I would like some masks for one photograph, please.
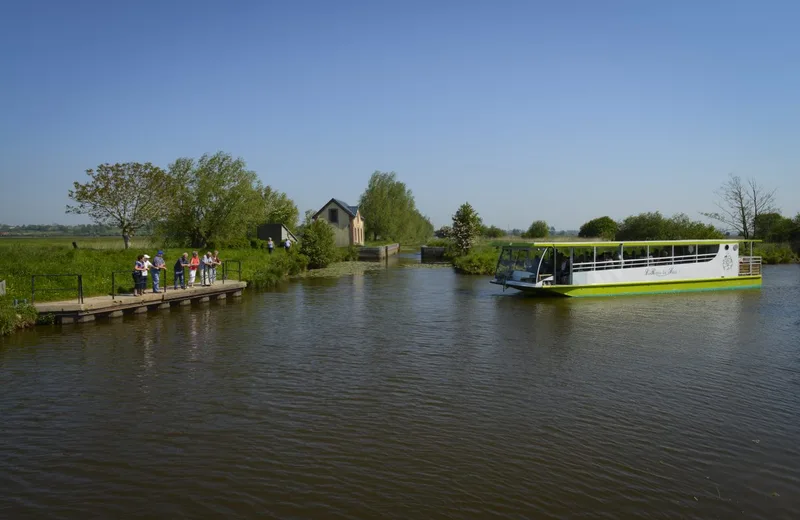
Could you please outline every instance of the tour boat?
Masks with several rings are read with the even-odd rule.
[[[503,246],[492,283],[532,294],[576,297],[666,293],[731,289],[749,289],[760,288],[762,280],[761,257],[752,254],[754,240],[704,240],[565,242],[536,242],[523,245]],[[740,244],[749,244],[749,254],[745,256]]]

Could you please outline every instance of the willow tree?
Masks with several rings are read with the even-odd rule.
[[[219,152],[213,155],[204,155],[196,161],[190,158],[179,158],[168,168],[176,186],[171,195],[169,213],[161,227],[163,238],[170,242],[184,244],[199,248],[226,243],[244,243],[248,231],[263,214],[262,186],[254,172],[247,169],[245,161],[240,158],[234,159],[228,154]]]
[[[165,195],[169,192],[170,177],[164,170],[149,163],[132,163],[101,164],[95,169],[85,171],[91,180],[82,184],[76,181],[67,195],[77,204],[67,206],[67,213],[88,215],[97,225],[112,226],[120,229],[125,249],[129,248],[130,238],[143,228],[148,227],[162,218],[168,209]]]
[[[267,223],[278,224],[283,224],[291,231],[295,231],[298,225],[299,211],[293,200],[288,197],[286,193],[275,190],[270,186],[265,186],[260,191],[261,198],[263,202],[262,208],[264,212],[263,220]]]
[[[405,243],[421,242],[427,240],[433,233],[433,227],[428,218],[421,214],[416,206],[413,194],[403,182],[399,181],[395,172],[385,172],[375,171],[371,176],[366,189],[359,199],[359,210],[364,220],[366,234],[374,240],[381,239],[398,241]]]

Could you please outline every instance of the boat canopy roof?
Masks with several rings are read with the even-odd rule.
[[[510,243],[504,247],[526,248],[535,247],[576,248],[605,247],[636,247],[659,246],[682,245],[700,245],[731,244],[744,242],[749,243],[761,242],[761,240],[732,238],[727,239],[699,239],[677,240],[632,241],[578,241],[570,242],[552,241],[548,242]]]

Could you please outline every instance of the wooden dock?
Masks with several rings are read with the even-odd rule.
[[[111,318],[120,317],[127,313],[145,313],[151,310],[159,310],[168,309],[172,306],[185,306],[194,303],[204,303],[213,300],[223,300],[230,297],[241,297],[243,289],[247,286],[246,282],[234,281],[224,281],[207,287],[198,286],[191,288],[174,290],[171,286],[166,292],[156,293],[148,292],[141,296],[130,295],[102,296],[84,298],[83,304],[76,300],[66,301],[35,303],[36,308],[40,315],[53,315],[57,323],[81,323],[93,321],[98,318]]]

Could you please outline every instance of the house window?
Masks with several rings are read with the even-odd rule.
[[[338,216],[338,209],[329,209],[328,216],[328,221],[331,223],[338,224],[339,221]]]

